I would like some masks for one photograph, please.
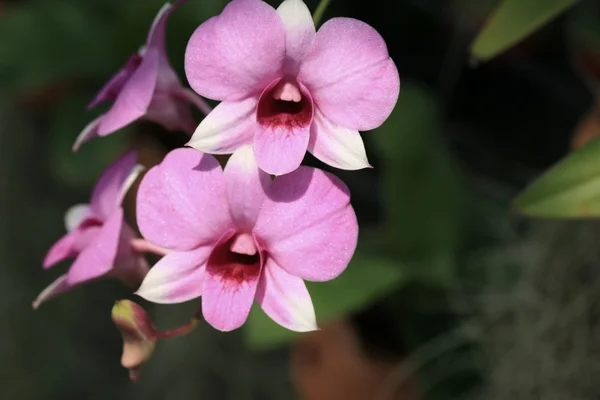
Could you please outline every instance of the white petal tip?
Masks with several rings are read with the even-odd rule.
[[[306,333],[320,330],[317,325],[314,325],[311,324],[307,325],[302,325],[291,327],[293,331],[295,331],[301,333]]]

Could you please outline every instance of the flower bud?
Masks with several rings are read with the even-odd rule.
[[[123,351],[121,361],[122,366],[128,369],[131,380],[136,381],[138,377],[138,372],[141,365],[150,358],[154,350],[157,339],[157,332],[150,318],[144,309],[134,302],[127,300],[120,300],[115,303],[112,310],[112,319],[121,333],[123,338]]]

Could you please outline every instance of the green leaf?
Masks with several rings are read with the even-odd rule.
[[[349,314],[367,306],[399,285],[406,277],[399,266],[395,263],[384,258],[357,251],[347,270],[339,277],[331,281],[318,283],[306,282],[309,291],[315,308],[318,322],[321,325],[326,322]],[[249,347],[258,350],[264,350],[285,344],[297,337],[299,334],[288,330],[278,325],[269,318],[256,304],[252,310],[244,329],[245,338]]]
[[[517,211],[530,216],[558,218],[577,218],[600,217],[600,140],[596,139],[577,151],[571,154],[562,160],[531,185],[515,200],[514,205]]]
[[[477,37],[471,48],[471,53],[474,58],[484,61],[489,59],[506,50],[538,29],[546,23],[575,4],[579,0],[504,0],[488,20],[484,27]]]
[[[440,109],[436,97],[421,87],[405,82],[397,105],[389,119],[370,136],[382,161],[382,165],[376,165],[382,175],[382,196],[385,221],[380,240],[386,247],[386,253],[402,260],[404,265],[423,277],[439,281],[446,279],[451,271],[453,255],[460,240],[462,195],[457,172],[447,153],[438,139],[440,127]]]

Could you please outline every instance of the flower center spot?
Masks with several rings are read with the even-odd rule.
[[[281,79],[271,90],[266,90],[260,98],[257,110],[257,121],[263,126],[274,128],[283,128],[289,130],[304,127],[309,124],[312,118],[312,103],[308,97],[303,94],[297,82],[293,80]]]
[[[228,240],[217,245],[210,256],[207,266],[210,273],[220,276],[223,282],[239,285],[244,282],[256,279],[260,273],[260,256],[253,237],[248,234],[237,234]]]
[[[81,230],[83,230],[94,227],[101,227],[103,224],[103,222],[97,218],[93,217],[88,217],[81,222],[77,228]]]

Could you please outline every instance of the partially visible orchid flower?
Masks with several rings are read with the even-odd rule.
[[[286,328],[297,331],[317,330],[314,308],[304,281],[327,281],[335,278],[345,270],[355,250],[358,233],[356,216],[350,204],[350,195],[345,185],[335,176],[314,168],[302,167],[291,173],[271,180],[269,176],[257,167],[251,146],[244,146],[234,153],[223,170],[213,156],[191,149],[177,149],[168,154],[162,163],[148,171],[138,188],[137,207],[137,221],[142,234],[149,243],[172,250],[150,270],[137,292],[141,297],[156,303],[179,303],[202,296],[202,314],[209,324],[222,331],[230,331],[244,324],[255,299],[270,318]]]
[[[163,6],[156,17],[149,32],[146,44],[136,53],[132,55],[121,70],[117,72],[97,94],[89,105],[89,109],[106,100],[115,101],[110,109],[85,127],[73,146],[74,152],[85,142],[97,136],[105,136],[122,128],[138,119],[144,119],[158,123],[168,130],[173,131],[179,130],[192,133],[196,125],[190,113],[189,103],[193,104],[206,114],[210,112],[210,108],[199,96],[183,86],[169,62],[165,46],[167,20],[171,13],[188,0],[179,0],[173,5],[168,3]]]
[[[385,121],[396,104],[400,84],[398,71],[390,57],[384,40],[372,27],[361,21],[349,18],[334,18],[324,23],[317,32],[308,9],[302,0],[284,0],[277,10],[261,0],[232,0],[219,15],[208,20],[198,27],[190,39],[185,53],[185,72],[191,87],[202,96],[222,101],[200,124],[188,144],[201,151],[216,154],[227,154],[246,144],[252,144],[260,168],[268,173],[278,175],[289,173],[299,166],[307,150],[323,162],[338,168],[351,170],[369,167],[363,142],[358,131],[375,129]]]
[[[46,269],[66,259],[76,258],[67,273],[59,277],[38,296],[32,305],[37,309],[41,303],[78,285],[105,276],[118,278],[135,287],[139,285],[148,270],[148,265],[141,253],[131,246],[136,234],[124,220],[121,203],[126,193],[143,168],[136,164],[136,152],[130,151],[113,163],[100,177],[93,190],[90,203],[75,205],[68,210],[65,217],[65,223],[68,233],[60,239],[49,249],[42,266]]]

